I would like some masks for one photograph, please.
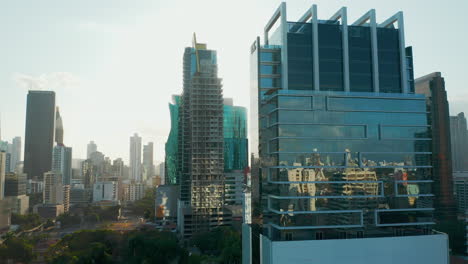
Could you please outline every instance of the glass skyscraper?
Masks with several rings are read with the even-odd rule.
[[[363,238],[392,237],[396,235],[412,237],[431,234],[433,222],[431,139],[428,128],[425,96],[414,93],[412,49],[405,47],[403,17],[401,12],[381,23],[376,23],[375,10],[371,10],[352,24],[348,24],[346,8],[342,8],[328,20],[318,20],[316,5],[312,6],[296,23],[286,20],[286,6],[284,2],[276,11],[265,28],[263,45],[258,37],[251,47],[251,150],[253,157],[252,175],[259,175],[259,186],[252,187],[260,192],[259,201],[254,201],[253,220],[259,227],[259,235],[251,235],[260,238],[262,263],[283,263],[288,254],[290,263],[310,263],[305,256],[317,250],[315,257],[318,263],[327,263],[328,243],[312,244],[317,240]],[[338,252],[333,263],[365,263],[350,257],[340,260],[340,256],[357,244],[350,245],[349,249],[341,249],[344,245],[335,244]],[[280,250],[289,247],[283,241],[309,241],[304,244],[297,242],[286,252]],[[354,250],[353,255],[366,254],[365,250]],[[406,243],[412,244],[411,240],[401,240],[402,245]],[[389,263],[382,252],[383,263]],[[363,244],[365,240],[353,240]]]
[[[27,100],[25,142],[24,165],[24,173],[26,173],[29,179],[35,178],[42,179],[44,173],[51,170],[52,162],[52,150],[54,142],[55,120],[55,92],[51,91],[28,91]]]
[[[172,103],[169,104],[170,115],[171,121],[171,129],[167,140],[165,146],[165,175],[160,175],[165,177],[165,184],[177,184],[180,176],[180,169],[178,161],[179,156],[178,147],[179,121],[180,95],[173,95],[172,99]]]

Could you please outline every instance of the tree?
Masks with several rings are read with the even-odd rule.
[[[73,215],[67,212],[58,216],[56,219],[56,221],[60,221],[61,225],[61,227],[67,227],[71,226],[78,225],[81,223],[81,217],[77,215]]]
[[[133,214],[141,216],[144,216],[145,219],[153,219],[155,215],[155,188],[154,190],[153,188],[146,191],[145,196],[141,199],[136,201],[131,205],[129,207]]]
[[[24,215],[16,214],[12,214],[11,217],[11,224],[15,225],[19,225],[21,230],[28,230],[38,226],[42,223],[39,215],[37,214],[28,214]]]
[[[33,246],[30,241],[20,238],[13,236],[7,236],[3,244],[0,245],[0,262],[7,260],[13,260],[14,262],[18,262],[29,263],[33,260],[35,256],[33,252]]]
[[[219,227],[209,232],[205,232],[197,234],[191,239],[190,244],[200,249],[203,254],[209,255],[213,255],[218,257],[218,261],[222,263],[241,263],[242,252],[241,241],[241,237],[240,233],[229,227]]]
[[[139,232],[129,237],[127,249],[128,247],[127,255],[125,259],[125,263],[171,263],[179,258],[183,258],[187,254],[179,245],[177,239],[174,234],[168,232],[151,231],[147,232]]]

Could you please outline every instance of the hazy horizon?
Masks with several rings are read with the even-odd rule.
[[[3,37],[0,46],[0,55],[6,63],[0,64],[0,84],[1,98],[0,111],[2,140],[10,140],[16,136],[21,136],[24,145],[24,133],[27,91],[33,82],[38,88],[56,91],[56,103],[60,108],[64,126],[64,143],[73,148],[73,159],[86,158],[86,145],[92,140],[97,144],[98,150],[113,159],[120,157],[128,164],[130,136],[137,132],[142,138],[142,143],[154,142],[155,160],[164,161],[164,144],[170,131],[170,119],[168,106],[172,94],[180,94],[182,90],[182,58],[185,47],[191,46],[192,34],[196,32],[197,40],[218,52],[219,75],[223,80],[223,96],[233,98],[234,104],[249,108],[249,48],[257,36],[262,37],[263,28],[281,1],[215,1],[211,0],[189,1],[131,1],[116,0],[64,2],[58,0],[32,1],[0,1],[0,31]],[[445,1],[443,5],[430,5],[425,1],[369,1],[329,1],[323,0],[313,1],[297,0],[287,2],[288,20],[295,20],[313,4],[317,4],[319,19],[327,19],[343,6],[348,6],[348,23],[352,23],[371,8],[376,9],[378,23],[382,22],[401,9],[404,13],[406,46],[413,46],[416,78],[439,70],[445,78],[449,99],[451,116],[468,109],[468,92],[464,91],[464,65],[468,59],[468,39],[464,25],[464,11],[468,6],[468,1],[459,0]]]

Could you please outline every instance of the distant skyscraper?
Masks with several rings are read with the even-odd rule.
[[[22,146],[21,137],[14,137],[12,143],[12,148],[10,166],[10,172],[15,172],[17,166],[21,161],[21,150]],[[16,172],[20,172],[18,171],[16,171]]]
[[[84,187],[88,189],[91,189],[96,180],[96,176],[95,167],[93,164],[93,161],[89,159],[86,160],[81,163],[81,174],[84,180]]]
[[[63,122],[59,111],[59,107],[57,107],[56,110],[55,129],[55,141],[57,145],[63,145],[64,143],[63,138],[64,140],[64,133]]]
[[[92,153],[97,151],[97,146],[94,141],[90,141],[90,143],[88,143],[87,148],[87,157],[89,160],[91,153],[92,155]]]
[[[120,158],[113,160],[112,168],[113,174],[114,176],[119,178],[122,179],[124,175],[124,163],[122,159]]]
[[[161,162],[158,166],[159,175],[161,178],[161,183],[162,185],[166,184],[166,179],[165,175],[166,175],[165,171],[166,169],[165,162]]]
[[[450,116],[450,131],[451,143],[452,157],[453,171],[468,171],[468,157],[466,154],[468,147],[468,140],[467,121],[463,111],[456,116]]]
[[[436,264],[441,263],[448,264],[448,236],[433,232],[432,149],[425,97],[414,92],[412,49],[405,46],[403,12],[399,13],[377,24],[375,9],[370,10],[350,25],[347,20],[347,8],[342,8],[327,20],[319,19],[316,5],[312,5],[296,22],[286,17],[286,3],[283,2],[268,21],[263,33],[264,43],[257,37],[250,49],[251,63],[251,125],[250,150],[255,157],[251,175],[258,175],[261,186],[259,199],[252,201],[253,225],[250,232],[243,225],[244,257],[254,256],[254,263],[315,263],[328,264],[407,263],[416,262]]]
[[[154,175],[154,165],[153,156],[154,152],[153,147],[153,142],[149,142],[148,144],[143,146],[143,163],[144,173],[146,177],[144,180],[146,180],[152,178]]]
[[[66,147],[62,145],[58,145],[53,148],[53,154],[52,171],[59,172],[62,174],[63,185],[69,185],[71,184],[72,172],[72,165],[71,167],[72,159],[72,148],[70,147]]]
[[[96,180],[98,180],[99,177],[103,176],[105,169],[105,155],[102,153],[98,151],[97,151],[90,153],[89,161],[90,159],[93,165],[94,175],[96,176]]]
[[[28,179],[36,177],[42,180],[44,173],[50,171],[52,163],[52,150],[54,141],[55,119],[55,92],[51,91],[29,91],[27,98],[27,100],[25,139],[24,172],[28,175]]]
[[[450,131],[449,104],[447,100],[447,93],[445,87],[445,83],[440,72],[435,72],[414,80],[416,93],[424,94],[426,97],[427,108],[429,115],[428,115],[432,138],[432,159],[434,180],[435,208],[435,215],[437,220],[452,220],[456,219],[456,205],[454,197],[452,163],[452,159]]]
[[[130,175],[131,179],[137,181],[137,182],[141,182],[142,178],[141,167],[141,151],[142,153],[141,146],[141,136],[140,138],[136,132],[133,137],[130,138]]]

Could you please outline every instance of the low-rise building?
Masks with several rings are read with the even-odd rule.
[[[64,205],[62,204],[38,204],[33,207],[33,212],[39,214],[40,217],[48,219],[53,219],[60,215],[64,213]]]
[[[118,182],[114,181],[107,181],[105,182],[97,182],[94,184],[93,191],[93,202],[110,201],[118,201]]]
[[[132,182],[124,186],[124,201],[129,202],[133,202],[139,200],[143,198],[145,194],[145,185],[142,183],[141,183]]]
[[[9,205],[11,210],[11,213],[19,214],[23,215],[27,213],[29,208],[29,196],[28,196],[24,194],[23,195],[13,196],[9,196],[5,198],[5,199],[9,201]]]

